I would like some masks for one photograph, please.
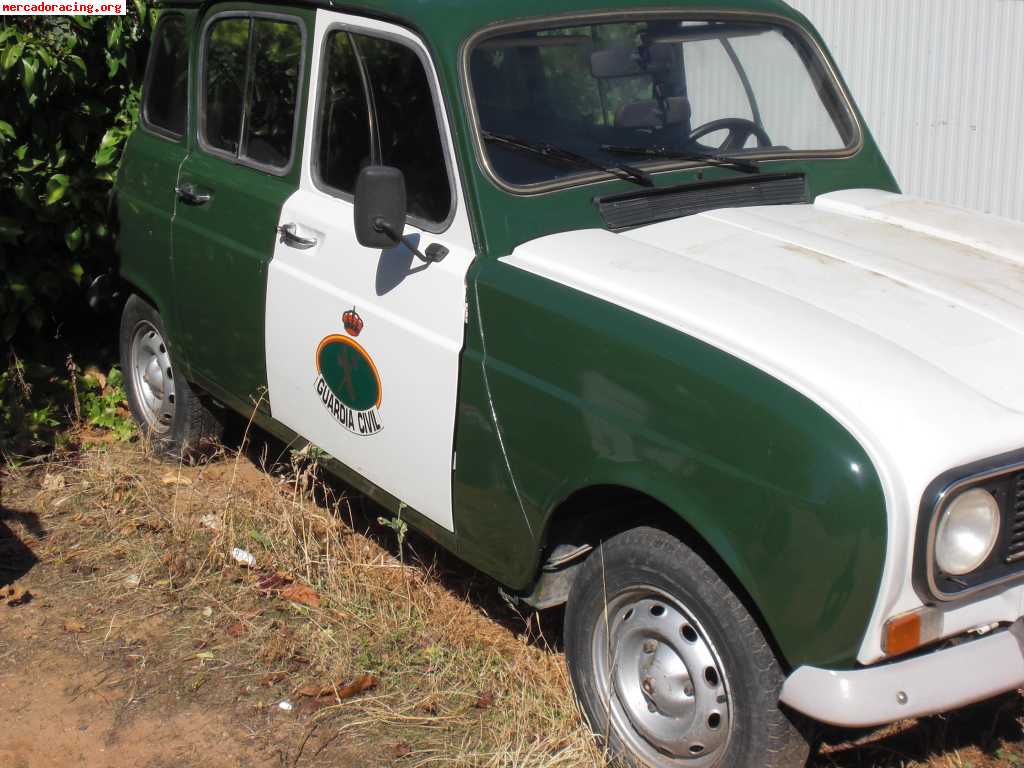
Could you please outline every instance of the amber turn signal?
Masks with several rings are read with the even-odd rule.
[[[909,652],[940,638],[942,625],[941,613],[931,608],[926,607],[891,618],[885,625],[883,636],[883,649],[887,656],[898,656]]]

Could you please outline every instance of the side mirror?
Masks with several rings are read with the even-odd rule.
[[[407,203],[404,177],[400,169],[388,166],[374,165],[363,168],[357,179],[354,200],[354,223],[357,240],[362,246],[375,249],[389,249],[402,241],[407,211]]]

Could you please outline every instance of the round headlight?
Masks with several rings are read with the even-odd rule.
[[[935,562],[942,572],[956,576],[968,574],[982,565],[991,553],[999,534],[1001,517],[998,503],[990,492],[975,488],[967,491],[955,497],[945,509],[940,520],[935,541]]]

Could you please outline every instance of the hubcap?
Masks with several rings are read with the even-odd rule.
[[[593,636],[597,681],[614,729],[630,750],[654,766],[687,765],[695,768],[717,764],[726,748],[731,734],[731,699],[725,672],[715,648],[701,624],[678,601],[652,587],[627,591],[609,601],[606,614],[599,617]]]
[[[171,361],[166,345],[159,331],[149,322],[141,321],[136,328],[131,343],[132,381],[146,425],[152,433],[165,434],[171,427],[175,410],[175,391]]]

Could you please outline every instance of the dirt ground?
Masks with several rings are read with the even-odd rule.
[[[222,451],[196,466],[168,466],[137,444],[124,445],[89,434],[63,453],[0,472],[0,768],[40,768],[54,766],[161,768],[472,765],[487,766],[586,766],[604,763],[577,717],[559,648],[558,617],[521,614],[501,600],[494,585],[414,535],[400,543],[369,503],[321,481],[316,466],[294,455],[267,471],[267,446],[240,454]],[[813,754],[810,766],[969,768],[1024,767],[1024,706],[1016,693],[948,716],[906,722],[872,734],[833,733]],[[240,566],[230,554],[237,545],[254,554],[255,567]]]

